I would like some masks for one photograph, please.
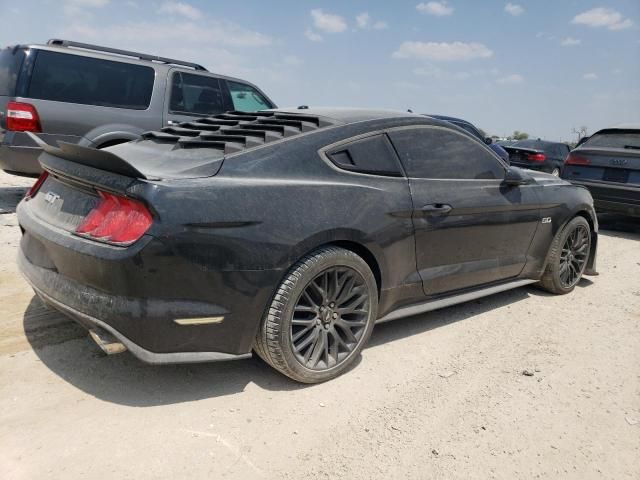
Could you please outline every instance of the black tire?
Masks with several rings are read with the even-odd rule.
[[[542,288],[554,294],[566,294],[571,292],[580,280],[588,262],[591,244],[591,230],[589,224],[583,216],[576,216],[564,228],[557,233],[552,242],[545,271],[538,285]]]
[[[293,266],[279,287],[263,319],[255,341],[254,350],[263,360],[288,377],[303,383],[319,383],[335,378],[353,365],[370,336],[377,316],[378,297],[377,286],[373,273],[365,261],[352,251],[328,245],[307,255]]]

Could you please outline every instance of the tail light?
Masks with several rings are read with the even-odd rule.
[[[76,228],[75,233],[82,236],[107,243],[122,245],[129,245],[141,238],[151,225],[152,217],[145,205],[140,202],[108,193],[99,191],[100,200],[97,206],[91,210],[80,225]]]
[[[24,198],[27,199],[31,198],[35,195],[42,185],[47,178],[49,174],[47,171],[44,171],[38,178],[31,188],[28,190]]]
[[[592,162],[589,159],[573,153],[569,153],[569,154],[565,160],[564,164],[567,165],[588,165]]]
[[[527,155],[527,159],[528,161],[537,162],[544,162],[546,158],[545,154],[541,153],[537,153],[533,154],[529,154]]]
[[[10,102],[7,104],[6,121],[6,126],[8,130],[15,131],[41,132],[41,127],[38,114],[34,106],[30,104],[21,102]]]

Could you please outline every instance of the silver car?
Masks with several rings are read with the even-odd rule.
[[[60,141],[101,148],[136,139],[144,132],[228,111],[253,111],[277,107],[258,87],[246,81],[211,73],[200,65],[173,59],[64,40],[50,40],[46,45],[18,45],[0,50],[0,168],[8,172],[25,175],[37,175],[42,170],[37,160],[41,150],[25,132],[35,132],[45,142],[54,146]]]

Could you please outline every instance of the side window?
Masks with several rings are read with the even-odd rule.
[[[212,115],[224,112],[223,100],[219,78],[193,74],[178,71],[172,74],[171,83],[170,105],[169,110],[173,113],[181,113],[189,115]]]
[[[379,134],[349,143],[341,146],[327,153],[327,155],[336,166],[343,169],[356,172],[382,175],[389,176],[403,176],[395,153],[386,135],[384,134]]]
[[[445,179],[503,179],[505,172],[504,168],[491,152],[477,142],[451,130],[434,127],[430,128],[416,128],[390,131],[389,135],[397,151],[409,177],[418,178]]]
[[[234,110],[245,112],[250,112],[272,108],[271,104],[266,99],[257,89],[249,85],[232,81],[227,81],[233,105]]]
[[[152,94],[155,75],[154,68],[122,62],[105,60],[77,55],[39,50],[34,65],[27,94],[28,97],[39,99],[90,105],[143,110],[148,108]]]

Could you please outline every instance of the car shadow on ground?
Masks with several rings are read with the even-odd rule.
[[[640,218],[636,218],[624,216],[607,214],[598,214],[599,232],[600,235],[612,236],[622,238],[634,240],[640,240]]]
[[[45,366],[63,379],[86,393],[106,401],[129,406],[144,407],[172,404],[238,393],[243,391],[250,382],[264,389],[275,391],[289,391],[314,387],[296,383],[273,370],[256,356],[250,359],[217,363],[157,366],[144,364],[127,352],[107,357],[88,337],[84,329],[71,321],[62,321],[61,314],[50,310],[50,325],[42,324],[42,316],[45,308],[37,298],[33,297],[24,314],[24,332],[35,353]],[[526,299],[532,293],[530,288],[519,288],[460,305],[375,326],[368,346],[373,347],[446,326],[459,321],[472,321],[474,317],[490,310]],[[33,325],[32,317],[39,317],[40,328]],[[352,368],[357,369],[360,358]]]
[[[0,214],[6,214],[15,213],[18,204],[27,192],[28,188],[24,187],[12,186],[2,186],[0,189]]]

